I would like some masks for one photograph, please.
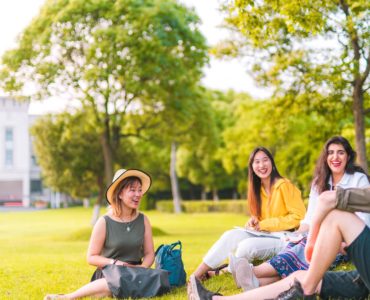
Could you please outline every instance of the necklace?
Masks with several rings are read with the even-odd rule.
[[[128,222],[126,226],[126,231],[129,232],[131,231],[130,225],[131,227],[131,222]]]
[[[124,221],[126,220],[122,217],[120,218],[125,225],[126,227],[126,231],[129,232],[131,231],[131,227],[133,219],[132,215],[130,215],[130,217],[128,221]]]

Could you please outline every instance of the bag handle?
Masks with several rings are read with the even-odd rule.
[[[160,250],[164,245],[165,244],[160,244],[162,245],[158,246],[157,250],[155,252],[155,256],[157,256],[157,255]]]
[[[182,246],[182,244],[180,240],[178,240],[178,241],[171,244],[169,250],[170,251],[172,251],[175,247],[179,245],[179,249],[181,252]]]
[[[175,247],[179,246],[179,248],[180,252],[182,248],[182,244],[180,240],[177,240],[179,241],[173,243],[168,246],[170,246],[167,250],[167,252],[171,252]],[[158,247],[155,252],[155,257],[157,254],[160,250],[162,248],[166,245],[162,244],[159,246]]]

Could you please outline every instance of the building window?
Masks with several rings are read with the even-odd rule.
[[[31,163],[33,167],[37,167],[38,165],[37,160],[35,155],[32,155],[31,158]]]
[[[12,142],[13,140],[13,129],[11,128],[6,128],[5,131],[5,141],[8,142]]]
[[[42,184],[41,180],[31,180],[30,185],[31,193],[42,193]]]
[[[13,141],[14,139],[13,128],[5,128],[5,166],[8,167],[12,167],[14,163],[14,156],[13,158],[14,148],[13,150],[14,145]]]
[[[9,167],[13,166],[13,150],[11,149],[6,149],[5,152],[5,166]]]

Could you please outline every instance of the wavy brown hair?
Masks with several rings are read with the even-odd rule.
[[[136,183],[140,183],[141,186],[143,184],[142,183],[139,177],[131,176],[122,180],[117,186],[113,192],[113,194],[111,204],[113,210],[113,214],[118,217],[120,217],[122,213],[122,207],[121,203],[122,201],[119,197],[120,192],[126,188],[134,186]],[[136,215],[136,210],[134,210],[133,215]]]
[[[270,176],[270,184],[272,185],[275,181],[277,179],[282,177],[278,171],[272,155],[269,150],[264,147],[259,146],[255,148],[250,155],[248,166],[248,202],[250,211],[253,216],[261,217],[261,178],[257,176],[253,170],[253,163],[255,155],[260,151],[264,152],[270,160],[272,165],[272,170]]]
[[[368,175],[360,166],[355,163],[356,156],[356,152],[355,152],[347,139],[341,136],[334,136],[328,139],[323,148],[320,155],[315,167],[314,178],[312,182],[312,186],[314,186],[319,194],[324,191],[329,190],[329,180],[331,173],[331,171],[327,163],[328,149],[331,144],[342,145],[346,152],[348,156],[348,160],[345,169],[345,173],[352,174],[359,172],[363,173],[368,176]]]

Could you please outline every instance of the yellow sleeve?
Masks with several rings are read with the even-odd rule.
[[[275,216],[260,221],[259,224],[261,230],[270,231],[277,231],[288,230],[296,228],[300,225],[300,222],[304,217],[306,210],[304,203],[302,199],[300,190],[288,181],[280,185],[274,196],[274,199],[271,199],[271,209],[276,211],[272,211],[271,215]]]

